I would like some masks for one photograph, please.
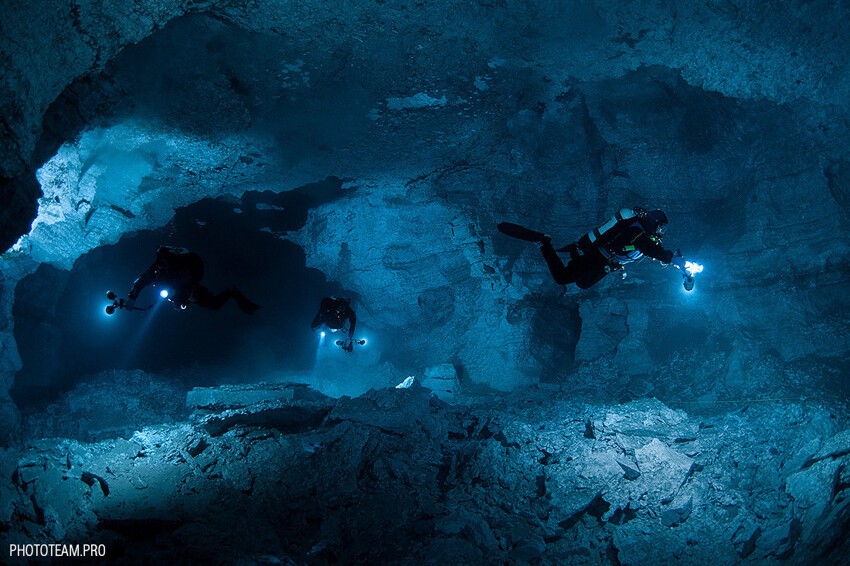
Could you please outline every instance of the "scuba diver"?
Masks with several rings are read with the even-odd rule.
[[[673,264],[681,271],[685,279],[684,286],[687,291],[692,291],[694,284],[692,276],[702,270],[701,266],[686,262],[679,251],[673,252],[664,248],[662,241],[668,222],[666,214],[660,210],[650,210],[637,207],[633,209],[624,208],[617,212],[608,222],[584,235],[578,241],[556,250],[549,236],[512,223],[500,223],[497,230],[509,236],[539,243],[542,254],[556,283],[563,285],[574,283],[581,289],[590,288],[610,273],[624,269],[625,265],[639,260],[646,256],[665,265]],[[571,260],[565,266],[557,252],[568,252]]]
[[[325,297],[321,301],[318,313],[313,320],[311,324],[311,330],[316,330],[323,325],[333,332],[345,329],[346,323],[348,324],[348,339],[337,341],[337,345],[342,346],[343,350],[349,352],[353,351],[354,343],[365,344],[365,340],[359,340],[355,341],[353,337],[356,325],[356,314],[351,307],[349,298]]]
[[[190,304],[195,304],[201,307],[217,310],[232,298],[241,310],[248,314],[254,314],[261,306],[252,302],[238,289],[234,286],[229,287],[216,295],[200,282],[203,276],[203,262],[199,255],[184,248],[161,246],[156,250],[156,260],[134,283],[126,302],[122,302],[120,307],[135,311],[135,300],[146,286],[161,287],[160,295],[173,303],[175,307],[184,310]]]

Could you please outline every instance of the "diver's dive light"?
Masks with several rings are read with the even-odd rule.
[[[120,297],[115,293],[109,290],[106,294],[106,298],[112,302],[112,304],[106,306],[105,311],[107,315],[113,315],[118,310],[145,311],[151,308],[152,305],[144,308],[137,307],[132,303]]]
[[[703,271],[703,266],[694,262],[685,261],[685,265],[682,270],[684,279],[683,286],[685,290],[689,292],[693,290],[695,284],[694,279],[694,275]]]
[[[364,339],[357,339],[349,338],[344,340],[338,340],[334,343],[338,346],[342,347],[343,350],[350,353],[354,350],[354,345],[365,346],[367,341]]]
[[[161,298],[166,299],[168,298],[169,294],[168,290],[164,289],[162,290],[161,290],[159,294]]]
[[[703,265],[688,261],[685,261],[685,270],[692,276],[703,271],[704,268]]]
[[[107,315],[113,315],[117,309],[123,307],[123,301],[119,301],[117,296],[113,291],[108,291],[106,295],[107,299],[114,303],[105,307],[105,311]]]

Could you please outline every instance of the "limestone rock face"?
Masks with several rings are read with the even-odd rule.
[[[686,387],[716,396],[714,372],[737,391],[764,386],[748,365],[839,358],[846,350],[846,240],[845,101],[850,84],[842,70],[844,37],[827,1],[767,10],[760,2],[656,7],[625,0],[600,6],[553,2],[477,7],[464,2],[364,4],[333,8],[266,0],[244,8],[228,2],[119,3],[104,12],[83,4],[43,14],[37,4],[14,12],[2,37],[5,122],[4,193],[21,207],[2,207],[8,243],[21,233],[39,181],[39,214],[15,254],[68,269],[80,255],[133,231],[165,225],[177,208],[209,196],[237,197],[250,188],[283,191],[332,174],[347,179],[351,197],[314,208],[299,233],[279,234],[303,245],[308,262],[358,294],[375,325],[398,337],[397,350],[412,372],[451,361],[465,380],[501,389],[547,380],[562,382],[581,365],[614,362],[631,396],[668,387],[657,379],[659,365],[676,365],[673,355],[694,357]],[[668,243],[707,265],[694,299],[678,294],[676,275],[638,264],[623,281],[610,277],[589,293],[557,295],[537,251],[495,233],[495,223],[508,219],[546,230],[559,242],[572,241],[619,208],[638,204],[663,207],[672,219]],[[4,263],[4,271],[29,270]]]
[[[49,107],[72,81],[100,70],[127,45],[142,40],[171,19],[183,14],[192,2],[166,0],[146,3],[115,1],[106,8],[90,3],[62,2],[51,4],[50,8],[38,3],[26,3],[4,8],[0,50],[4,55],[0,66],[2,78],[0,106],[3,118],[3,135],[0,141],[0,199],[3,231],[0,247],[7,249],[17,238],[15,231],[22,235],[35,215],[32,205],[39,196],[38,186],[33,182],[35,170],[42,164],[33,162],[33,154],[44,130],[43,118]]]

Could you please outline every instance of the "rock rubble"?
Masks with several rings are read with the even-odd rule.
[[[357,398],[330,399],[300,386],[269,385],[263,401],[260,386],[197,390],[189,394],[189,405],[200,407],[187,422],[143,428],[129,437],[91,443],[49,438],[2,452],[0,526],[4,543],[100,541],[107,545],[109,557],[131,562],[164,560],[326,564],[356,562],[418,564],[475,563],[700,563],[710,559],[715,564],[828,561],[839,559],[847,549],[850,442],[847,426],[824,406],[770,404],[712,417],[695,417],[651,399],[607,406],[581,403],[535,389],[483,400],[450,405],[416,383],[408,389],[373,390]],[[216,409],[214,399],[228,399],[228,408]]]

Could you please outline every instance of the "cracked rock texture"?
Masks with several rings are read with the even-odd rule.
[[[452,362],[467,382],[504,390],[545,380],[566,381],[582,365],[614,357],[620,371],[643,382],[634,388],[644,394],[666,388],[656,369],[687,349],[702,373],[722,372],[704,392],[720,397],[765,384],[745,367],[778,360],[806,365],[821,386],[846,351],[847,191],[846,156],[847,38],[839,26],[845,9],[839,2],[677,2],[648,6],[641,2],[393,3],[366,2],[342,6],[263,1],[244,6],[227,2],[119,3],[103,11],[84,1],[47,13],[38,2],[16,11],[2,37],[4,135],[4,198],[32,207],[36,176],[42,192],[38,216],[19,246],[2,259],[10,290],[1,297],[0,316],[9,319],[16,280],[45,262],[68,270],[79,256],[133,231],[164,226],[177,208],[207,197],[238,197],[249,189],[285,191],[333,173],[355,188],[351,198],[318,206],[298,233],[279,234],[305,247],[308,262],[356,293],[370,319],[394,339],[395,362],[418,370]],[[558,295],[535,249],[502,239],[493,226],[507,219],[547,230],[560,242],[571,241],[624,205],[661,206],[672,218],[668,244],[707,264],[698,288],[712,301],[688,301],[671,289],[675,275],[638,265],[624,282],[608,281],[591,293]],[[2,324],[4,384],[19,365],[10,321]],[[27,214],[4,206],[4,236],[9,244],[24,231]]]
[[[846,551],[850,435],[845,422],[823,405],[762,403],[724,414],[696,416],[671,409],[652,398],[609,407],[533,391],[451,406],[416,384],[410,388],[371,391],[360,397],[333,400],[299,386],[269,386],[262,402],[262,386],[192,392],[189,403],[205,406],[189,422],[146,427],[128,437],[90,443],[66,440],[43,440],[2,452],[2,537],[6,542],[103,541],[111,558],[129,562],[172,561],[246,561],[320,564],[361,562],[424,563],[705,563],[838,563]],[[216,411],[210,398],[242,407]]]
[[[33,155],[44,128],[43,118],[48,108],[73,80],[99,70],[126,45],[140,41],[169,20],[184,13],[187,5],[195,3],[185,1],[111,2],[106,6],[95,2],[71,0],[60,2],[3,2],[3,20],[0,24],[0,68],[3,79],[0,88],[0,112],[3,135],[0,139],[0,199],[4,232],[0,247],[7,248],[12,242],[8,238],[16,231],[25,232],[34,212],[34,199],[39,196],[38,186],[31,182],[35,169],[42,164],[33,162]]]
[[[6,2],[0,3],[0,248],[0,374],[0,542],[102,541],[122,560],[311,563],[774,563],[841,562],[847,551],[850,440],[847,431],[850,222],[848,6],[832,0],[794,1],[367,1],[360,2],[185,0]],[[384,386],[416,374],[415,386],[334,399],[303,386],[247,385],[220,387],[211,375],[183,401],[187,382],[133,369],[72,376],[58,385],[57,357],[23,358],[18,343],[42,343],[44,353],[65,343],[55,319],[63,274],[85,272],[85,257],[140,232],[167,227],[179,210],[209,197],[245,225],[303,248],[307,265],[356,298],[359,326],[376,337],[350,364],[316,358],[316,380],[339,392],[357,372]],[[693,294],[683,294],[677,274],[642,263],[586,292],[554,285],[536,247],[498,235],[495,224],[507,220],[545,231],[563,246],[625,206],[663,207],[671,221],[665,244],[706,265]],[[38,368],[32,382],[63,389],[45,408],[17,407],[9,393],[25,362]],[[286,203],[268,195],[319,193],[322,179],[332,179],[340,198],[311,198],[294,228],[281,220]],[[276,348],[278,336],[251,337],[258,351]]]

